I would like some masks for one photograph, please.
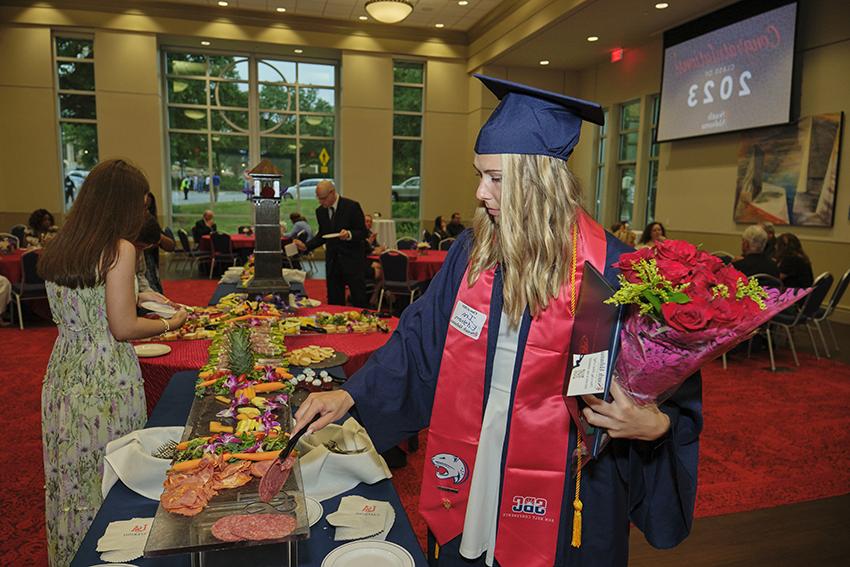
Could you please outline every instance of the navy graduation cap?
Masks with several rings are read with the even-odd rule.
[[[474,150],[479,154],[521,154],[544,155],[566,160],[578,143],[582,120],[604,125],[604,115],[601,106],[595,103],[505,80],[474,74],[501,102],[480,130]]]

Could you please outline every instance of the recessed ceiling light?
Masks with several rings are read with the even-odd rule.
[[[469,4],[470,3],[466,0],[459,0],[458,3],[459,6],[465,6]]]
[[[282,7],[277,7],[276,10],[277,12],[282,13],[286,12],[286,8]]]
[[[540,59],[539,64],[545,66],[550,64],[550,61],[548,60],[541,60]]]
[[[595,42],[599,40],[599,37],[597,36],[588,36],[587,39],[588,42]]]
[[[294,49],[294,53],[299,54],[303,53],[303,49]]]
[[[229,2],[221,0],[223,1],[218,1],[218,5],[222,7],[227,7]]]
[[[364,15],[360,15],[358,19],[362,21],[364,21],[368,20],[368,17]]]
[[[207,46],[211,45],[210,41],[207,41],[205,40],[200,42],[202,46]]]
[[[441,23],[438,23],[434,25],[436,26],[434,27],[439,28],[444,28],[445,26],[445,25]]]
[[[661,10],[665,9],[669,7],[669,3],[665,2],[658,2],[660,3],[656,3],[654,7],[659,10]]]

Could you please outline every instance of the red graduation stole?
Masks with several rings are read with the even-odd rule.
[[[512,408],[496,541],[495,557],[501,566],[551,567],[555,561],[561,510],[567,471],[570,416],[578,417],[577,401],[563,396],[563,379],[566,375],[573,322],[571,285],[568,280],[546,310],[531,322]],[[474,285],[468,287],[465,273],[457,296],[442,358],[429,430],[419,510],[438,542],[444,544],[462,533],[483,418],[485,371],[490,304],[495,268],[482,273]],[[580,210],[578,217],[579,238],[575,246],[574,277],[577,299],[584,262],[588,261],[602,273],[606,256],[606,238],[603,229]],[[546,439],[546,447],[542,451],[539,442]]]

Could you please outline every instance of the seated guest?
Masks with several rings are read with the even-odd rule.
[[[814,279],[811,261],[803,250],[799,239],[792,233],[783,233],[776,239],[775,260],[778,266],[779,276],[786,287],[805,288],[812,286]]]
[[[312,239],[314,234],[312,229],[304,216],[297,212],[294,212],[289,215],[290,220],[293,224],[291,229],[283,234],[283,236],[294,239],[295,238],[306,242]]]
[[[451,217],[451,220],[448,224],[447,228],[449,236],[455,238],[459,236],[465,229],[464,225],[461,222],[461,217],[459,212],[454,212]]]
[[[653,246],[658,242],[666,239],[666,230],[660,222],[653,222],[646,226],[638,242],[640,248],[649,246]]]
[[[611,230],[612,234],[620,240],[631,247],[635,247],[635,242],[636,238],[634,232],[630,228],[628,222],[624,221],[612,225]]]
[[[752,225],[745,230],[742,235],[742,257],[732,263],[734,267],[746,275],[751,276],[755,274],[767,274],[778,278],[780,274],[776,264],[771,258],[764,253],[764,248],[767,242],[768,236],[764,229],[758,225]]]
[[[447,229],[447,222],[440,216],[436,217],[433,231],[430,244],[433,249],[437,249],[441,240],[451,237]]]
[[[768,236],[768,239],[765,248],[764,253],[770,257],[775,258],[776,254],[775,255],[776,238],[775,229],[773,223],[769,222],[762,222],[758,224],[764,229]]]
[[[203,217],[193,226],[192,232],[196,247],[199,246],[201,238],[206,235],[208,235],[217,230],[217,226],[214,220],[214,212],[211,210],[207,210],[203,213]]]
[[[23,247],[42,247],[44,243],[52,238],[58,230],[55,224],[54,218],[48,210],[44,209],[37,209],[29,216],[28,226],[25,230],[25,243],[21,243]]]

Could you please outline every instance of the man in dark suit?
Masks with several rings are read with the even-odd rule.
[[[206,210],[203,214],[202,219],[198,220],[192,229],[192,233],[195,243],[196,248],[200,246],[200,243],[203,236],[216,232],[217,226],[214,220],[214,212],[211,210]]]
[[[773,259],[766,255],[764,251],[768,238],[767,232],[759,225],[752,225],[745,230],[742,235],[742,251],[743,257],[734,261],[733,266],[747,276],[751,276],[757,274],[767,274],[779,278],[779,271],[777,266]]]
[[[349,287],[352,304],[358,307],[367,307],[367,302],[364,272],[365,268],[365,242],[368,232],[361,207],[356,201],[339,196],[332,181],[326,180],[317,183],[316,194],[321,206],[315,210],[319,228],[316,235],[306,243],[295,239],[295,243],[301,251],[314,249],[322,245],[326,245],[326,273],[328,304],[345,305],[345,286]]]

